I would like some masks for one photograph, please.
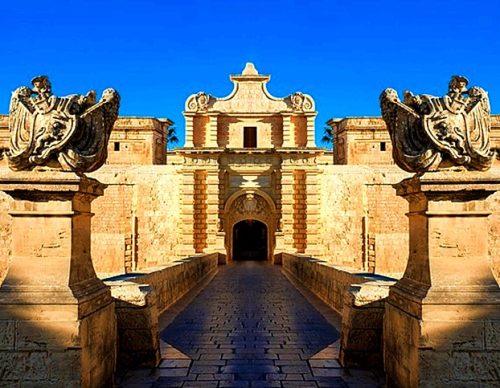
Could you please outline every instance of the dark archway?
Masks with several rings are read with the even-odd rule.
[[[267,226],[262,222],[254,220],[244,220],[235,224],[233,228],[233,260],[267,260],[268,256],[268,247]]]

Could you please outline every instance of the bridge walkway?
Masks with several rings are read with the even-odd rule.
[[[219,267],[219,272],[199,293],[193,292],[165,313],[161,318],[162,361],[157,368],[130,371],[119,386],[126,387],[357,387],[382,387],[382,381],[371,371],[341,368],[338,362],[340,319],[334,311],[305,290],[300,291],[281,273],[281,267],[264,262],[248,261]]]

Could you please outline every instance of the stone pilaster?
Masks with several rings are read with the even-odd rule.
[[[206,126],[205,137],[205,147],[212,148],[214,148],[218,146],[217,139],[218,117],[218,113],[211,113],[207,116],[209,116],[209,121]]]
[[[410,210],[408,214],[410,230],[409,259],[404,276],[390,291],[385,313],[384,326],[384,358],[388,386],[408,387],[425,386],[442,386],[484,384],[497,384],[500,371],[500,289],[492,274],[488,249],[488,217],[491,213],[486,207],[485,199],[500,189],[500,176],[489,173],[455,172],[435,172],[404,180],[396,186],[397,194],[408,200]]]
[[[186,257],[195,253],[194,246],[194,189],[195,183],[194,174],[194,170],[190,168],[186,168],[182,170],[182,182],[181,205],[181,214],[182,236],[182,248],[180,253],[181,257]]]
[[[294,180],[293,169],[289,168],[292,166],[283,166],[281,177],[281,207],[282,211],[281,224],[281,233],[276,235],[276,252],[293,252],[293,243],[294,205]]]
[[[219,216],[219,176],[218,165],[209,168],[207,172],[207,227],[207,252],[212,252],[216,251],[220,253],[225,253],[225,250],[221,251],[216,250]]]
[[[191,113],[193,114],[184,113],[185,121],[185,146],[186,148],[190,148],[194,147],[193,136],[193,122],[194,116],[195,114]]]
[[[312,148],[316,147],[315,142],[315,123],[316,113],[314,112],[315,113],[306,114],[307,120],[307,142],[306,147],[311,148]]]
[[[319,233],[318,229],[319,221],[319,206],[320,208],[319,199],[319,189],[318,175],[319,171],[315,168],[306,169],[306,249],[305,253],[315,257],[320,254],[319,243]]]
[[[282,147],[286,148],[290,148],[295,146],[295,132],[293,128],[292,127],[291,118],[291,114],[286,113],[282,113],[283,127],[283,142]]]
[[[0,189],[13,198],[9,213],[12,218],[12,241],[10,266],[0,290],[0,385],[75,386],[93,387],[113,385],[113,377],[116,361],[116,329],[115,308],[109,288],[96,277],[91,258],[91,202],[97,197],[102,195],[105,186],[96,180],[66,172],[14,172],[3,170],[0,179]]]

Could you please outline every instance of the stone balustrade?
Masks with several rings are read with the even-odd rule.
[[[353,284],[358,284],[373,280],[373,274],[364,273],[349,267],[333,265],[322,260],[307,256],[301,255],[295,255],[287,253],[282,253],[281,257],[283,269],[337,312],[337,313],[342,314],[344,303],[344,298],[349,288]]]
[[[116,309],[118,336],[118,370],[141,366],[145,367],[156,366],[160,360],[159,326],[158,321],[159,315],[202,281],[214,274],[217,268],[219,258],[218,253],[189,257],[161,267],[150,268],[141,273],[126,274],[104,279],[105,283],[110,286],[112,295],[116,302]]]
[[[299,282],[342,316],[340,359],[342,366],[353,366],[360,365],[364,366],[381,367],[383,360],[382,348],[383,338],[383,322],[385,302],[389,292],[389,287],[395,283],[395,279],[379,275],[362,272],[353,268],[334,265],[321,260],[306,256],[284,253],[280,255],[284,272]]]

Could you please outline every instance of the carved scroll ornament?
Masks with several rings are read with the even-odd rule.
[[[404,102],[400,101],[395,90],[389,88],[383,91],[380,97],[380,101],[383,118],[387,125],[393,147],[393,156],[396,163],[399,167],[407,171],[421,173],[428,171],[434,171],[455,166],[462,166],[469,170],[486,170],[490,168],[492,162],[493,154],[490,150],[489,134],[490,130],[490,106],[487,92],[478,87],[466,88],[468,81],[464,76],[453,76],[449,84],[448,93],[442,97],[436,97],[429,95],[414,95],[407,90],[404,94]]]
[[[186,104],[185,110],[187,111],[198,112],[203,112],[207,111],[210,101],[213,98],[204,92],[199,92],[196,94],[192,95],[187,99]]]
[[[94,171],[105,163],[107,156],[107,147],[111,131],[118,114],[120,95],[113,89],[106,89],[98,103],[95,91],[91,91],[84,96],[80,95],[71,95],[64,97],[57,97],[52,94],[51,84],[47,76],[39,76],[32,80],[33,88],[21,87],[13,92],[10,105],[9,126],[11,134],[10,148],[7,154],[10,168],[14,170],[30,170],[38,166],[42,166],[64,171],[72,171],[81,173]]]
[[[300,92],[296,92],[289,97],[290,99],[291,106],[294,111],[300,111],[298,112],[307,111],[313,111],[314,109],[314,103],[311,97],[311,96],[308,95]]]

